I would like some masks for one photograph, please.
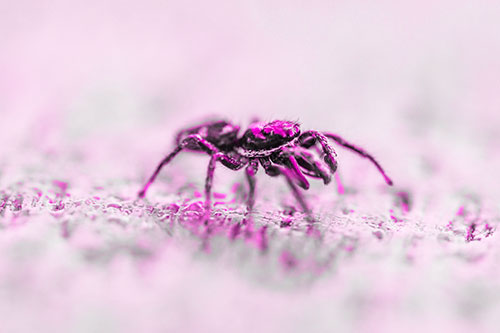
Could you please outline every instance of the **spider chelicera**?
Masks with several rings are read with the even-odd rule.
[[[211,191],[216,163],[219,162],[228,168],[234,170],[238,170],[246,166],[246,176],[249,186],[249,192],[247,204],[248,214],[252,212],[255,200],[255,179],[259,164],[263,167],[267,175],[274,177],[282,175],[286,180],[290,188],[301,207],[308,217],[309,221],[313,221],[311,211],[304,197],[298,188],[309,189],[309,183],[306,176],[323,179],[324,184],[328,184],[337,168],[336,152],[330,145],[327,139],[331,139],[342,146],[353,151],[372,162],[379,171],[388,185],[393,185],[392,181],[374,158],[363,149],[352,144],[335,134],[312,130],[301,132],[299,124],[295,122],[276,120],[266,123],[252,123],[242,136],[238,137],[240,127],[224,120],[216,120],[207,122],[179,131],[176,137],[176,148],[162,160],[150,178],[138,194],[140,198],[144,197],[149,187],[155,179],[162,168],[170,162],[177,154],[183,150],[206,153],[211,156],[208,167],[205,185],[205,201],[207,209],[210,209]]]

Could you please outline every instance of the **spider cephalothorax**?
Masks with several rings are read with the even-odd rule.
[[[337,168],[336,153],[327,140],[330,139],[368,159],[377,167],[388,185],[392,185],[392,181],[373,157],[361,148],[349,143],[336,134],[319,132],[313,130],[301,132],[299,124],[295,122],[277,120],[267,123],[254,123],[238,138],[239,127],[224,120],[217,120],[208,122],[179,131],[176,137],[176,148],[162,160],[151,177],[139,193],[139,197],[144,197],[148,188],[155,179],[162,167],[169,163],[181,150],[204,152],[211,156],[208,168],[205,188],[206,206],[210,207],[211,191],[215,166],[218,161],[232,170],[238,170],[246,166],[246,174],[249,185],[249,193],[247,205],[248,211],[251,212],[254,204],[255,184],[255,176],[260,164],[269,176],[284,176],[298,202],[311,221],[312,217],[311,212],[302,194],[297,187],[308,189],[309,183],[306,176],[323,179],[324,184],[328,184]]]
[[[258,155],[268,156],[270,151],[273,151],[290,142],[300,135],[300,128],[298,124],[292,122],[276,120],[266,124],[258,123],[252,124],[239,141],[237,149],[243,155],[250,157]]]

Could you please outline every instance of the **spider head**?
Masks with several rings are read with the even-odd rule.
[[[244,149],[251,150],[266,150],[276,148],[285,144],[291,141],[300,135],[300,127],[297,123],[288,121],[276,120],[265,124],[261,123],[255,123],[251,125],[242,138],[241,145]]]

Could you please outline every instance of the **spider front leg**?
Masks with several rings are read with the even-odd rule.
[[[259,160],[265,171],[269,176],[274,177],[281,175],[285,177],[288,184],[293,194],[304,212],[307,216],[307,218],[310,223],[314,222],[311,209],[309,207],[304,197],[296,185],[295,182],[296,175],[292,171],[287,169],[283,167],[279,167],[275,165],[272,165],[271,161],[267,158],[260,158]]]
[[[322,134],[316,131],[306,131],[299,137],[299,141],[302,147],[309,148],[315,144],[315,143],[319,143],[321,147],[324,154],[324,160],[330,169],[332,176],[336,172],[337,166],[337,161],[336,159],[337,155],[334,149],[330,146],[326,137]]]
[[[175,156],[189,145],[192,144],[196,144],[202,150],[206,152],[211,155],[219,150],[209,142],[204,139],[199,135],[194,134],[187,137],[168,155],[161,161],[152,175],[144,186],[138,194],[138,198],[144,198],[149,187],[154,181],[162,168],[170,162]]]
[[[321,178],[325,185],[329,184],[331,180],[331,176],[330,172],[329,167],[324,165],[321,160],[320,160],[306,148],[298,146],[292,148],[295,157],[298,163],[302,168],[302,173],[311,177],[317,178]]]
[[[338,135],[331,133],[326,132],[322,134],[320,133],[318,134],[323,135],[333,140],[342,146],[355,152],[365,158],[371,161],[382,175],[386,183],[391,186],[393,185],[393,181],[389,178],[379,163],[375,159],[374,157],[363,149],[352,144],[348,142],[342,138]]]
[[[283,148],[279,154],[274,155],[270,156],[271,162],[281,165],[285,166],[292,171],[294,175],[294,179],[297,185],[304,189],[309,189],[310,185],[308,181],[302,172],[296,158],[295,152],[294,148]]]

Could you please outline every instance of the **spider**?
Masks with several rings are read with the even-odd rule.
[[[255,201],[255,193],[256,175],[260,163],[266,174],[272,177],[283,176],[309,221],[313,221],[312,212],[299,188],[307,190],[310,186],[306,176],[322,179],[325,185],[329,183],[337,168],[336,152],[327,140],[329,139],[371,161],[381,174],[388,185],[393,185],[392,181],[374,158],[363,149],[352,144],[335,134],[312,130],[301,132],[299,124],[295,122],[280,120],[275,120],[268,123],[253,122],[241,137],[237,137],[240,127],[225,120],[213,120],[179,131],[176,136],[176,148],[160,162],[156,169],[142,189],[138,194],[139,198],[144,198],[149,187],[154,181],[161,169],[183,150],[206,153],[210,156],[205,185],[205,202],[207,210],[210,208],[212,183],[217,162],[232,170],[239,170],[246,166],[246,176],[249,187],[249,193],[247,203],[247,213],[251,214]]]

